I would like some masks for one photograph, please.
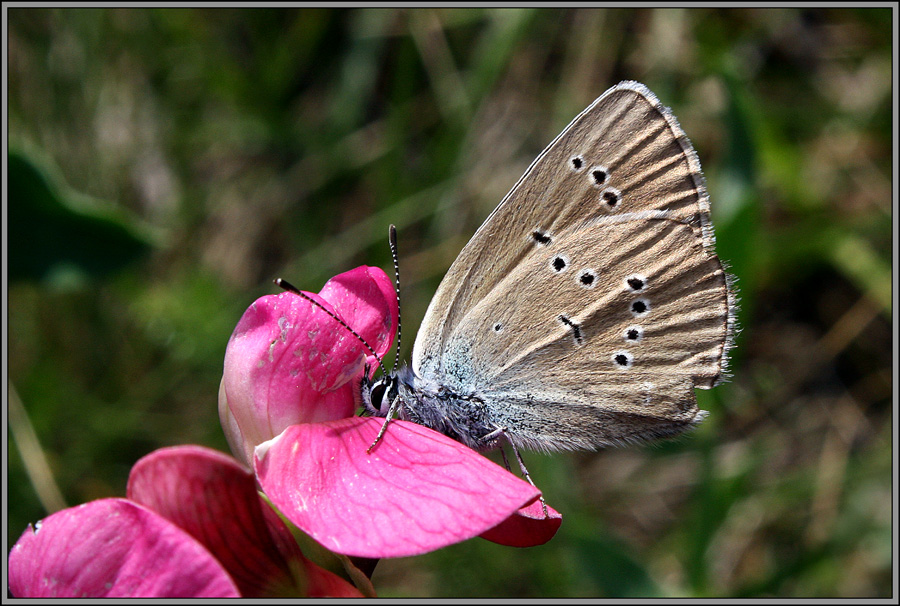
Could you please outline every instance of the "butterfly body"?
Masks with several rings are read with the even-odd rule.
[[[411,367],[362,387],[363,400],[373,413],[388,417],[396,409],[400,417],[430,427],[479,450],[493,448],[502,434],[515,446],[543,451],[593,449],[609,445],[677,434],[697,424],[706,414],[697,407],[693,388],[711,388],[724,378],[734,330],[734,296],[730,280],[715,252],[708,197],[696,154],[671,112],[642,84],[625,81],[600,96],[543,151],[472,238],[449,269],[430,304],[415,342]]]
[[[475,392],[467,392],[453,388],[439,381],[428,380],[415,376],[411,368],[405,365],[396,376],[400,418],[426,426],[446,435],[476,450],[486,450],[495,446],[498,435],[496,431],[498,427],[492,418],[491,411],[484,398]]]

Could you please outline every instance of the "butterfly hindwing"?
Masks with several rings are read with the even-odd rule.
[[[551,232],[552,243],[536,243],[519,264],[467,313],[445,341],[439,382],[460,393],[474,393],[490,403],[496,421],[507,428],[510,436],[538,440],[532,417],[564,422],[567,415],[582,415],[586,419],[631,418],[633,427],[629,434],[591,420],[594,445],[608,442],[608,436],[656,437],[676,426],[688,425],[698,413],[693,387],[712,387],[719,379],[727,329],[726,277],[717,258],[709,256],[689,225],[656,212],[606,217],[565,232]],[[570,431],[565,439],[578,440]],[[585,427],[586,421],[568,427]]]

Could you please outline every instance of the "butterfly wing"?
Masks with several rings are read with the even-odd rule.
[[[554,234],[552,242],[536,246],[477,303],[446,338],[438,381],[460,393],[474,394],[490,405],[492,421],[522,446],[539,449],[588,448],[636,439],[663,436],[679,432],[702,419],[692,389],[712,387],[720,378],[727,339],[729,307],[727,278],[717,258],[708,254],[690,225],[658,211],[599,218]]]
[[[708,198],[696,154],[671,113],[641,84],[626,81],[607,91],[585,110],[547,147],[475,234],[448,271],[428,309],[413,350],[413,371],[419,376],[435,380],[461,392],[478,393],[509,404],[508,420],[554,419],[566,426],[566,416],[582,415],[594,434],[625,414],[634,414],[635,438],[665,431],[666,424],[690,424],[697,416],[692,387],[710,387],[722,375],[733,322],[731,294],[726,277],[714,253]],[[651,384],[644,372],[650,357],[633,360],[626,375],[610,365],[613,345],[624,345],[618,331],[623,330],[616,297],[623,297],[621,271],[647,277],[647,294],[666,293],[667,316],[660,311],[652,318],[666,323],[644,328],[641,343],[651,344],[647,331],[654,333],[655,355],[671,355],[680,372],[668,374],[666,368],[656,369],[653,391],[621,385],[623,381]],[[686,309],[688,318],[707,313],[719,323],[692,334],[692,322],[672,323],[675,309]],[[520,427],[522,437],[539,442],[544,434]],[[576,283],[585,271],[592,271],[591,285]],[[630,409],[636,400],[658,402]],[[696,337],[700,350],[683,345]],[[604,441],[599,438],[584,438],[593,446]],[[690,281],[702,279],[704,287],[699,289]],[[621,389],[601,386],[610,380]],[[552,280],[565,275],[574,280]]]

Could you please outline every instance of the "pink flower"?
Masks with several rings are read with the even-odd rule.
[[[357,405],[357,385],[367,362],[373,375],[378,368],[375,359],[355,337],[324,311],[296,294],[285,292],[262,297],[253,303],[242,316],[228,343],[219,395],[220,419],[233,454],[251,467],[254,447],[277,436],[290,425],[335,420],[355,415]],[[395,291],[390,279],[378,268],[360,267],[329,279],[319,294],[305,293],[343,319],[382,357],[391,347],[398,317]]]
[[[345,556],[374,558],[416,555],[476,536],[507,545],[528,546],[547,542],[559,528],[561,515],[539,502],[539,490],[469,448],[423,426],[393,420],[378,446],[368,453],[384,419],[355,417],[362,374],[390,349],[397,321],[397,306],[391,282],[379,268],[361,267],[330,279],[319,295],[308,294],[372,345],[372,352],[332,316],[299,295],[288,293],[260,298],[243,315],[228,344],[219,396],[220,417],[230,445],[245,466],[226,455],[196,445],[159,449],[137,462],[130,473],[126,499],[102,499],[52,514],[22,534],[9,556],[9,589],[14,597],[310,597],[375,595],[370,582]],[[355,586],[304,556],[301,544],[321,562],[353,579]],[[301,532],[293,533],[266,500]],[[303,533],[331,551],[315,546]]]
[[[257,492],[254,477],[229,456],[196,445],[159,449],[139,461],[131,470],[127,491],[128,499],[114,498],[97,500],[52,514],[24,533],[9,554],[9,589],[15,597],[279,597],[303,595],[313,597],[361,597],[360,591],[338,576],[315,565],[301,553],[289,529]]]
[[[285,517],[324,546],[337,553],[374,558],[416,555],[479,535],[499,543],[519,546],[538,545],[550,539],[559,527],[561,515],[549,508],[547,517],[537,499],[541,494],[533,486],[463,445],[425,427],[403,421],[392,421],[383,439],[371,453],[366,452],[385,420],[353,417],[358,404],[357,389],[367,363],[374,375],[376,360],[348,330],[322,310],[296,294],[286,293],[259,298],[242,317],[226,349],[225,368],[220,394],[220,415],[231,445],[238,457],[253,464],[262,490]],[[390,279],[377,267],[360,267],[330,279],[319,295],[309,294],[365,338],[380,357],[390,349],[397,320],[396,298]]]

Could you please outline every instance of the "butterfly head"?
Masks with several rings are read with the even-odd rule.
[[[369,379],[368,366],[360,385],[360,393],[362,404],[367,413],[379,417],[387,417],[392,403],[398,396],[399,389],[398,385],[399,381],[398,377],[395,373],[385,374],[374,380]]]

